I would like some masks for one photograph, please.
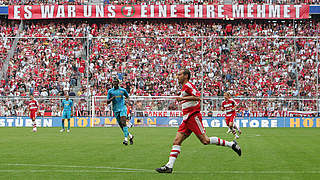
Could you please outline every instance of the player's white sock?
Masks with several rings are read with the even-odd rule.
[[[233,142],[226,141],[217,137],[212,137],[208,138],[210,139],[210,144],[214,144],[223,146],[232,147],[233,143]]]
[[[230,133],[231,131],[229,127],[228,128],[227,133]]]
[[[180,153],[181,149],[181,146],[177,145],[173,145],[172,148],[172,150],[171,150],[168,163],[166,165],[167,167],[172,168],[173,168],[173,166],[175,162],[175,161]]]
[[[126,141],[128,141],[128,138],[126,137],[123,139]]]
[[[239,128],[234,122],[233,126],[238,132],[239,130]]]
[[[132,138],[132,134],[129,133],[129,138],[131,139]]]

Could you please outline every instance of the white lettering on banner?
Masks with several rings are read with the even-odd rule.
[[[280,18],[280,5],[269,5],[269,17],[272,18]]]
[[[171,7],[171,12],[170,16],[173,17],[177,17],[177,15],[175,13],[177,12],[176,7],[176,5],[171,5],[170,9]]]
[[[40,6],[41,10],[42,19],[43,18],[53,18],[54,10],[54,6],[47,5],[45,6]]]
[[[54,8],[54,6],[40,6],[41,10],[41,14],[42,18],[53,18]]]
[[[68,5],[68,17],[76,17],[76,13],[75,9],[76,9],[74,5]]]
[[[266,16],[266,10],[265,5],[257,5],[257,18],[265,18]]]
[[[92,5],[86,5],[82,6],[84,7],[84,17],[91,17],[92,15]]]
[[[36,119],[35,122],[37,127],[41,127],[41,119]]]
[[[167,6],[165,5],[159,5],[159,17],[167,17]]]
[[[250,4],[248,4],[247,9],[248,13],[247,17],[250,18],[254,18],[254,15],[252,15],[254,5]]]
[[[190,5],[186,5],[184,6],[185,14],[184,16],[187,17],[189,17],[190,19],[191,15],[189,13],[192,11],[188,8],[190,8]]]
[[[211,123],[211,127],[220,127],[220,125],[221,125],[219,120],[212,120]]]
[[[147,15],[146,12],[147,14],[147,9],[145,9],[149,6],[145,5],[141,5],[141,17],[147,17]]]
[[[202,18],[203,16],[203,6],[201,5],[195,5],[194,8],[194,17],[198,18],[198,17]]]
[[[19,14],[20,14],[20,10],[19,10],[21,6],[14,6],[14,19],[20,19],[21,18]]]
[[[111,13],[108,13],[108,17],[115,17],[116,15],[115,11],[113,10],[115,10],[115,6],[114,5],[110,5],[109,7],[108,5],[108,11]]]
[[[65,13],[64,6],[63,5],[59,5],[57,11],[57,13],[56,17],[59,18],[64,18],[65,17]]]
[[[214,18],[215,17],[214,6],[215,5],[207,5],[207,18]]]
[[[277,124],[278,121],[276,120],[271,120],[271,127],[278,127]]]
[[[243,120],[241,121],[242,123],[242,127],[249,127],[247,126],[248,120]]]
[[[267,120],[261,120],[261,127],[269,127],[269,121]]]
[[[308,18],[308,10],[309,5],[285,5],[263,4],[252,4],[242,5],[244,4],[232,5],[188,5],[176,4],[170,5],[163,4],[161,5],[134,5],[130,6],[114,5],[105,5],[107,6],[99,5],[39,5],[9,6],[9,19],[37,19],[60,18],[108,18],[106,17],[115,18],[124,18],[128,17],[141,18],[215,18],[221,19],[226,18],[234,18],[238,19],[243,18],[278,18],[289,19],[302,18]],[[123,14],[123,10],[128,12],[127,16]],[[304,14],[300,15],[301,11]]]
[[[26,119],[25,122],[25,127],[32,127],[32,120],[30,119]]]
[[[285,5],[283,6],[284,10],[284,18],[290,18],[290,8],[289,10],[290,6],[291,5]]]
[[[101,5],[96,5],[96,15],[97,19],[99,17],[104,17],[104,7]]]
[[[178,121],[176,120],[170,120],[169,122],[169,126],[173,127],[177,127],[178,125]]]
[[[0,127],[5,127],[6,126],[5,123],[5,119],[0,119]]]
[[[259,121],[257,120],[251,120],[249,125],[251,126],[249,127],[259,127]]]
[[[223,119],[222,123],[222,127],[228,127],[225,121]]]
[[[8,127],[12,127],[13,125],[14,119],[8,118],[7,119],[7,125]]]
[[[234,124],[238,127],[240,127],[240,120],[234,120]]]
[[[224,18],[223,12],[224,14],[224,8],[223,10],[224,5],[218,5],[218,18]]]
[[[150,16],[152,17],[156,16],[154,14],[154,5],[151,5],[150,8]]]
[[[209,127],[208,122],[207,120],[203,120],[202,123],[204,127]]]
[[[233,17],[236,18],[236,17],[239,18],[239,17],[243,18],[244,16],[244,5],[233,5],[232,8]]]
[[[43,127],[52,127],[52,119],[48,119],[47,118],[43,119]]]
[[[303,6],[299,5],[294,5],[294,6],[296,9],[296,18],[300,18],[300,8]]]
[[[32,17],[32,12],[30,11],[32,8],[32,6],[24,6],[24,13],[25,11],[24,18],[27,19],[31,19]]]
[[[24,121],[22,117],[20,117],[16,119],[15,122],[15,126],[18,127],[23,127],[23,125]]]

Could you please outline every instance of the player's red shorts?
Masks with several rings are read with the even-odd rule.
[[[181,132],[187,135],[188,137],[192,132],[195,133],[196,135],[200,135],[206,133],[204,126],[203,128],[202,119],[202,114],[199,112],[190,116],[187,120],[183,121],[181,125],[179,127],[178,132]]]
[[[225,119],[227,125],[228,127],[230,122],[234,122],[235,116],[233,115],[228,117],[227,115]]]
[[[30,115],[29,115],[31,119],[35,119],[37,115],[36,112],[38,111],[30,111]]]

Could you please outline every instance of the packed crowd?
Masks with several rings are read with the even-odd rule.
[[[0,69],[2,69],[3,65],[4,62],[6,61],[9,50],[10,51],[12,43],[13,43],[13,39],[9,38],[15,36],[19,28],[18,24],[17,24],[14,22],[11,23],[4,19],[1,19],[0,17]]]
[[[92,24],[91,33],[96,37],[114,36],[123,36],[127,38],[102,38],[94,39],[90,51],[91,52],[89,70],[91,76],[89,80],[98,95],[105,95],[106,79],[110,80],[113,76],[117,76],[126,83],[122,84],[135,95],[150,95],[154,96],[175,95],[178,88],[175,78],[175,74],[180,67],[191,68],[194,73],[193,82],[198,86],[204,88],[205,96],[218,96],[227,90],[241,97],[254,96],[263,97],[278,96],[297,96],[316,97],[317,73],[317,58],[316,39],[263,38],[263,36],[313,36],[319,35],[319,23],[306,21],[298,23],[296,28],[289,22],[250,22],[235,24],[217,22],[211,23],[198,22],[190,23],[165,23],[153,24],[138,21],[124,24],[103,24],[98,27]],[[192,36],[211,36],[203,40],[200,38],[188,38]],[[244,36],[262,36],[261,38],[241,38]],[[227,34],[235,38],[219,38],[216,36],[226,36]],[[159,38],[164,36],[179,36],[179,38]],[[204,72],[204,82],[202,86],[202,67]],[[147,36],[153,38],[134,38]]]
[[[261,3],[270,4],[320,4],[320,0],[136,0],[81,0],[22,0],[24,1],[18,0],[0,0],[0,5],[37,5],[54,4],[58,4],[65,5],[63,4],[74,5],[78,5],[94,3],[113,4],[117,4],[121,5],[128,4],[184,4],[247,4],[252,3],[263,4]]]
[[[204,96],[222,96],[227,90],[237,97],[295,97],[302,96],[306,98],[317,97],[317,76],[317,58],[319,46],[316,39],[293,39],[289,36],[320,36],[320,23],[315,20],[305,20],[295,22],[295,28],[291,21],[238,21],[226,22],[220,21],[168,20],[164,22],[158,20],[138,21],[132,20],[126,21],[112,20],[108,22],[94,21],[88,22],[84,21],[60,22],[47,21],[26,23],[21,34],[23,38],[19,39],[14,57],[10,59],[7,74],[7,80],[1,79],[0,96],[26,96],[32,92],[36,97],[55,96],[61,96],[67,91],[79,97],[105,96],[110,88],[112,79],[116,77],[121,80],[121,84],[131,95],[142,96],[174,96],[180,89],[176,79],[176,72],[183,67],[191,69],[193,73],[191,80],[199,89],[203,88]],[[271,106],[262,106],[266,109],[317,110],[316,102],[308,103],[289,104],[285,107]],[[18,28],[2,21],[2,36],[14,36]],[[241,108],[261,111],[259,101],[250,105],[244,103]],[[87,101],[79,101],[76,111],[83,112],[88,110]],[[219,103],[214,103],[207,101],[205,109],[220,109]],[[170,102],[169,105],[158,109],[176,110],[178,105]],[[97,111],[103,111],[110,110],[102,102],[101,106],[97,106]],[[158,107],[155,105],[145,104],[144,106]],[[260,38],[245,38],[245,36],[252,36]],[[47,104],[49,109],[56,105]],[[264,38],[264,36],[273,36],[273,38]],[[6,109],[15,107],[6,105]],[[198,36],[209,36],[203,39]],[[56,38],[55,36],[64,37],[70,38]],[[14,109],[22,108],[23,104]],[[287,38],[278,38],[283,35]],[[166,36],[176,36],[172,38]]]
[[[81,27],[77,28],[70,24],[60,25],[47,24],[47,25],[42,26],[40,22],[38,25],[30,24],[25,26],[24,30],[20,35],[21,37],[17,43],[16,52],[9,62],[9,66],[7,72],[7,81],[2,83],[0,93],[3,96],[25,96],[29,93],[33,93],[36,96],[61,96],[65,91],[69,91],[79,83],[79,77],[83,77],[84,71],[86,64],[82,56],[83,50],[83,39],[79,38],[71,38],[67,39],[63,38],[53,38],[53,36],[58,36],[62,37],[71,35],[81,37]],[[40,38],[46,36],[50,38]],[[29,37],[38,37],[36,38],[27,38]]]

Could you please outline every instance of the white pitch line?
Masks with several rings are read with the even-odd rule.
[[[0,172],[15,173],[23,172],[34,173],[46,173],[50,172],[70,173],[142,173],[145,171],[116,171],[112,170],[106,171],[108,170],[103,171],[87,170],[33,170],[35,169],[27,170],[13,170],[7,169],[9,170],[0,170]]]
[[[113,172],[126,173],[133,172],[137,173],[146,172],[155,172],[155,170],[148,169],[144,169],[122,168],[113,167],[97,166],[87,166],[65,165],[58,165],[36,164],[0,164],[0,165],[11,166],[23,166],[44,167],[51,167],[72,168],[83,168],[104,169],[114,169],[109,171],[107,170],[98,171],[98,170],[66,170],[17,170],[7,169],[9,170],[0,169],[0,172],[54,172],[71,172],[78,173],[76,172],[99,173],[106,173]],[[266,171],[255,171],[249,170],[251,171],[175,171],[172,173],[183,174],[320,174],[320,170],[312,171],[285,171],[287,170],[281,171],[272,170]]]
[[[38,164],[5,164],[3,165],[14,166],[26,166],[43,167],[54,167],[71,168],[86,168],[103,169],[112,169],[119,170],[136,171],[153,171],[151,170],[145,169],[141,169],[125,168],[110,167],[100,166],[97,167],[93,166],[84,166],[68,165],[54,165]]]
[[[320,174],[320,171],[274,171],[270,170],[272,171],[174,171],[174,173],[189,174]]]
[[[173,171],[174,174],[320,174],[320,171]],[[0,170],[0,172],[13,173],[47,173],[51,172],[60,173],[146,173],[143,171],[115,171],[111,170],[107,171],[107,170],[102,171],[92,170],[33,170],[35,169],[27,170],[13,170],[7,169],[9,170]],[[152,172],[156,173],[156,171],[147,171],[147,173],[152,173]]]

